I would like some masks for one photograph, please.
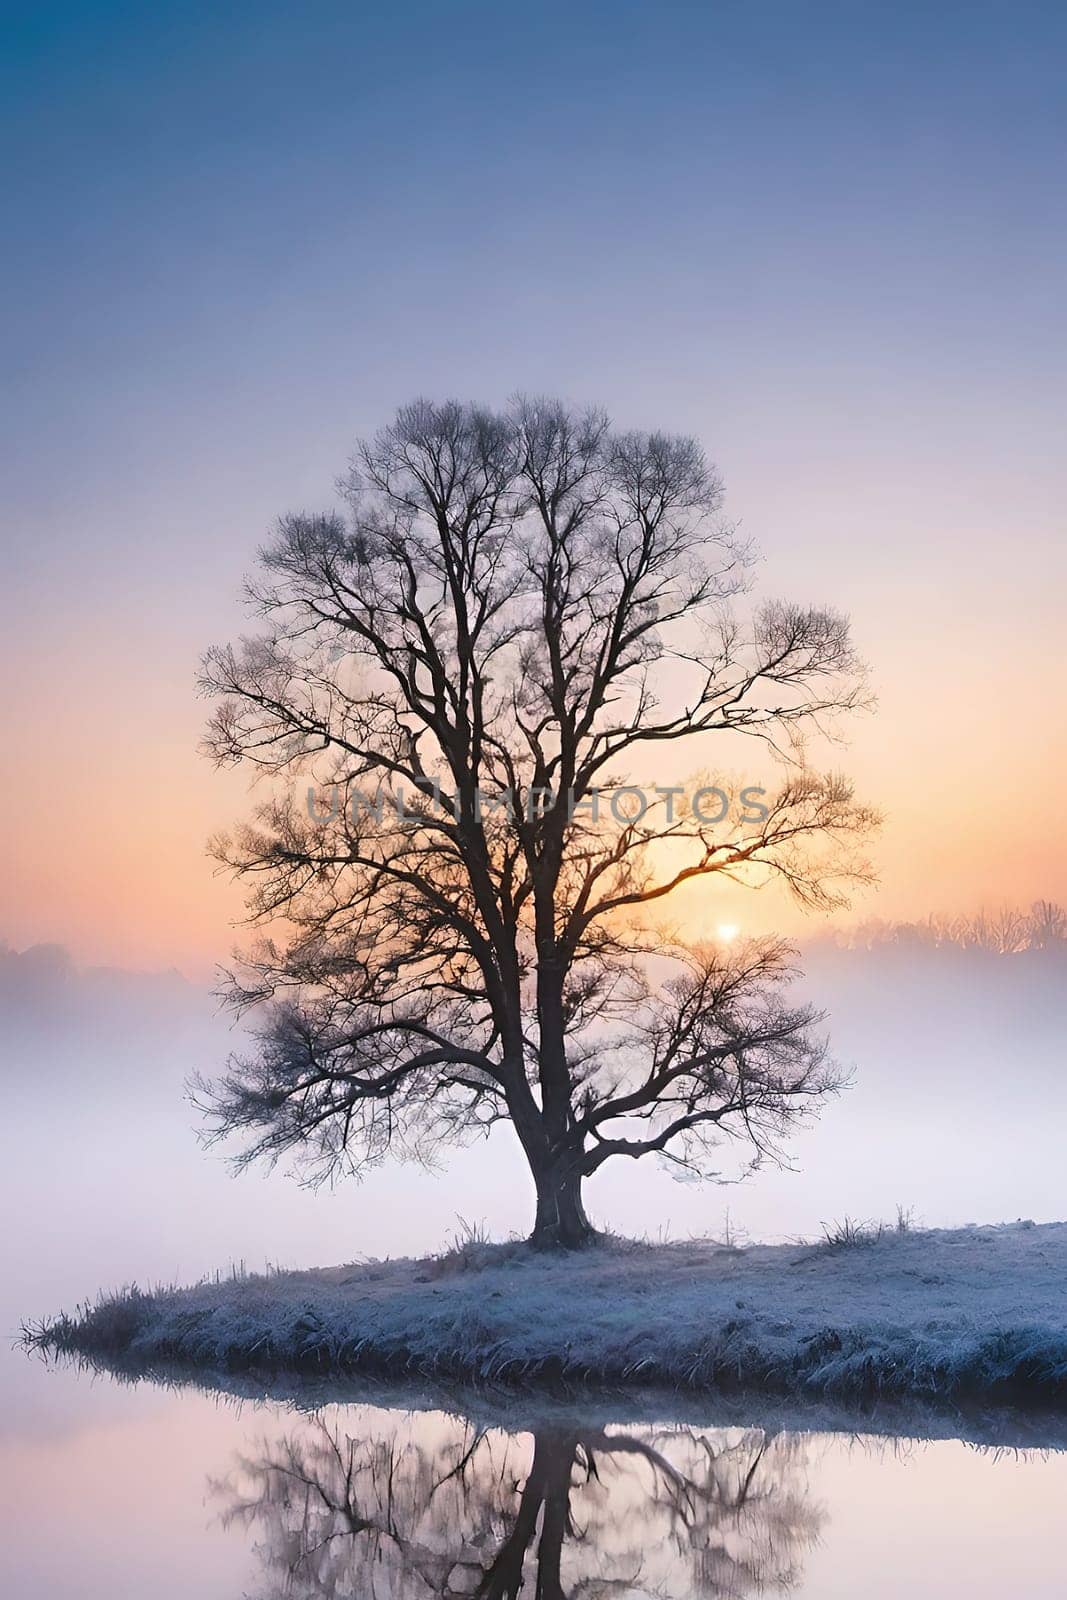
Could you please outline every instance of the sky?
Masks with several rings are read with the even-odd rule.
[[[887,819],[875,853],[881,882],[854,914],[904,917],[1067,895],[1067,857],[1060,825],[1067,727],[1063,706],[1065,254],[1066,11],[1039,4],[467,4],[152,5],[9,8],[0,113],[7,164],[0,254],[4,395],[0,632],[5,698],[0,938],[66,943],[80,960],[205,973],[230,948],[237,897],[205,857],[206,837],[249,810],[243,779],[216,774],[196,750],[206,709],[192,689],[199,653],[244,629],[239,582],[278,513],[328,507],[353,444],[416,394],[501,401],[518,388],[604,404],[622,425],[696,433],[725,477],[728,512],[762,551],[759,591],[847,610],[880,702],[836,758]],[[748,922],[719,904],[686,914]]]

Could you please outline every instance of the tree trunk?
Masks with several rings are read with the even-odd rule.
[[[582,1174],[555,1166],[533,1167],[537,1198],[536,1220],[530,1241],[537,1249],[576,1249],[592,1243],[598,1236],[585,1213],[581,1193]]]

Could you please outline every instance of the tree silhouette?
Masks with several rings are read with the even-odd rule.
[[[261,1600],[338,1600],[371,1594],[398,1600],[421,1596],[514,1600],[524,1591],[546,1600],[574,1600],[622,1592],[731,1598],[791,1587],[800,1579],[802,1555],[818,1535],[822,1515],[807,1502],[803,1437],[754,1431],[701,1435],[685,1429],[621,1432],[571,1421],[545,1423],[530,1436],[478,1431],[449,1418],[417,1419],[404,1430],[393,1418],[372,1413],[356,1438],[317,1415],[300,1431],[240,1462],[227,1479],[212,1485],[225,1523],[254,1528],[266,1583]]]
[[[754,884],[776,876],[806,905],[833,905],[860,868],[851,848],[872,820],[842,778],[814,773],[801,760],[803,733],[860,701],[863,685],[845,621],[832,612],[771,602],[742,625],[728,605],[743,587],[749,554],[718,517],[722,487],[693,439],[615,432],[601,413],[521,400],[501,415],[458,403],[410,405],[359,454],[343,486],[347,513],[284,516],[248,590],[266,631],[206,655],[202,687],[218,699],[207,741],[216,759],[300,780],[300,793],[276,784],[252,824],[217,842],[218,856],[248,884],[250,917],[268,930],[227,980],[235,1007],[261,1006],[256,1053],[198,1091],[216,1135],[250,1135],[240,1160],[295,1154],[311,1180],[511,1123],[535,1181],[537,1244],[578,1245],[590,1237],[581,1183],[610,1159],[658,1153],[688,1172],[709,1175],[720,1136],[737,1136],[753,1161],[780,1156],[782,1136],[835,1085],[811,1010],[787,1003],[790,951],[778,941],[687,946],[655,926],[663,904],[681,885],[724,875]],[[699,792],[633,786],[628,763],[686,749],[699,761],[728,733],[746,735],[782,755],[784,777],[773,792],[705,780]]]

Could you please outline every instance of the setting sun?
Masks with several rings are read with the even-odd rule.
[[[730,923],[719,924],[717,930],[717,937],[721,943],[729,943],[736,939],[740,931],[738,925]]]

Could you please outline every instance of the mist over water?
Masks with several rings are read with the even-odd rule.
[[[183,1084],[193,1071],[213,1072],[243,1039],[207,990],[178,975],[77,969],[57,946],[0,956],[6,1151],[0,1193],[9,1224],[0,1307],[2,1329],[126,1282],[185,1281],[232,1266],[312,1265],[438,1249],[461,1215],[502,1237],[529,1227],[533,1195],[507,1131],[449,1156],[442,1172],[394,1163],[331,1190],[303,1189],[281,1170],[231,1175],[221,1152],[201,1149]],[[853,1083],[793,1145],[797,1171],[765,1170],[741,1185],[681,1185],[650,1162],[610,1164],[590,1187],[590,1208],[596,1221],[629,1234],[720,1235],[728,1207],[731,1227],[759,1240],[817,1234],[822,1223],[840,1217],[892,1219],[899,1204],[929,1225],[1063,1217],[1060,1139],[1067,1113],[1059,1011],[1067,960],[1062,946],[1002,956],[987,951],[885,944],[850,950],[817,941],[803,953],[803,990],[827,1010],[835,1052],[855,1069]],[[727,1145],[723,1169],[737,1169]]]
[[[1067,1454],[981,1451],[952,1439],[930,1442],[783,1430],[757,1408],[736,1427],[656,1421],[634,1401],[550,1412],[544,1422],[471,1421],[463,1412],[367,1405],[247,1403],[52,1368],[9,1347],[0,1352],[0,1501],[15,1536],[0,1547],[0,1589],[24,1600],[108,1600],[120,1592],[226,1600],[240,1592],[291,1599],[514,1594],[519,1580],[547,1595],[743,1596],[792,1590],[821,1596],[976,1595],[1060,1593],[1060,1552],[1052,1534],[1067,1485]],[[312,1264],[438,1248],[459,1213],[502,1235],[528,1227],[532,1197],[505,1135],[455,1155],[440,1175],[394,1165],[332,1191],[303,1190],[279,1172],[231,1177],[221,1156],[200,1149],[182,1087],[192,1070],[212,1071],[242,1041],[207,991],[177,975],[76,969],[60,948],[0,954],[6,1154],[0,1188],[8,1223],[0,1301],[3,1329],[128,1281],[188,1280],[239,1263]],[[799,1171],[764,1173],[738,1188],[680,1186],[646,1163],[600,1179],[589,1196],[595,1219],[625,1232],[720,1233],[728,1204],[733,1228],[760,1238],[814,1233],[831,1216],[891,1217],[898,1202],[932,1224],[1062,1215],[1057,1152],[1067,1105],[1057,1021],[1065,954],[1058,948],[998,957],[986,951],[885,945],[853,950],[816,942],[804,952],[805,992],[830,1011],[836,1052],[856,1067],[854,1084],[795,1145]]]

